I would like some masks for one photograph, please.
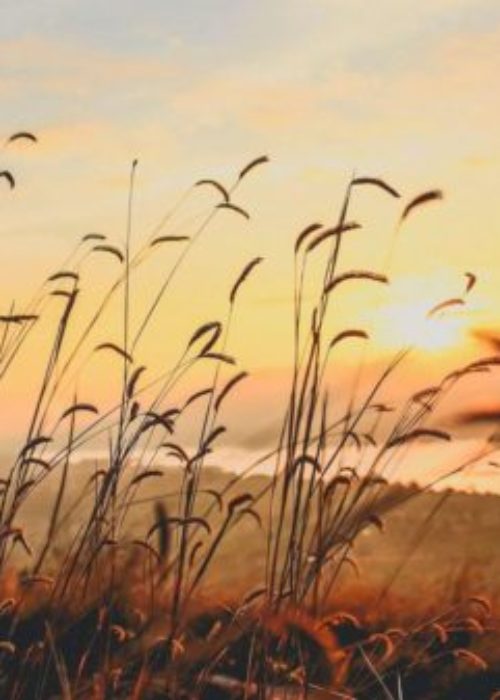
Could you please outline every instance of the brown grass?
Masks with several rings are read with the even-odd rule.
[[[475,643],[493,625],[489,601],[479,596],[458,599],[416,621],[405,603],[405,614],[382,616],[392,598],[388,586],[379,601],[366,602],[360,589],[344,587],[360,573],[355,549],[364,534],[375,529],[380,537],[393,510],[415,498],[420,491],[387,486],[388,467],[416,439],[450,440],[449,433],[428,424],[442,400],[465,375],[491,369],[496,359],[486,358],[451,373],[438,385],[413,396],[396,412],[381,400],[381,390],[411,350],[399,351],[361,400],[353,393],[342,416],[332,413],[332,372],[338,371],[335,348],[344,339],[369,340],[365,330],[347,327],[332,338],[325,320],[338,288],[343,281],[389,283],[385,272],[341,271],[344,234],[359,235],[360,224],[347,222],[354,192],[358,186],[372,186],[397,199],[400,193],[380,178],[362,177],[349,181],[338,219],[331,227],[307,226],[295,241],[294,356],[288,400],[278,444],[268,457],[275,457],[275,473],[250,490],[244,473],[206,485],[207,464],[226,429],[219,417],[224,402],[248,374],[241,370],[222,383],[221,369],[237,362],[230,352],[230,328],[237,314],[239,297],[261,257],[250,260],[228,291],[225,319],[204,323],[193,331],[176,363],[154,378],[140,361],[140,343],[190,251],[219,214],[227,209],[249,220],[250,214],[230,199],[245,177],[270,160],[264,155],[245,165],[230,188],[209,177],[197,181],[193,188],[206,184],[222,196],[191,235],[173,235],[168,229],[192,188],[138,246],[133,224],[136,160],[131,166],[125,244],[104,243],[102,234],[87,234],[78,242],[74,269],[66,264],[47,281],[72,283],[72,289],[52,289],[42,285],[25,307],[2,316],[5,327],[0,346],[0,379],[5,377],[43,317],[45,300],[55,294],[65,300],[53,330],[52,342],[24,439],[2,483],[0,501],[0,695],[8,699],[83,698],[274,698],[287,690],[298,696],[406,700],[462,690],[464,666],[476,671],[493,695],[495,680]],[[85,347],[90,341],[95,351],[110,351],[120,370],[121,384],[112,408],[100,412],[92,401],[81,401],[74,385],[72,402],[53,414],[72,372],[85,365]],[[248,533],[259,541],[261,558],[224,601],[210,593],[212,571],[217,571],[229,542]],[[78,265],[94,251],[113,257],[112,282],[73,341],[73,326],[85,280]],[[132,325],[131,303],[138,273],[146,260],[168,242],[185,242],[149,305]],[[53,485],[39,541],[32,547],[21,525],[27,502],[34,499],[49,479]],[[108,454],[86,478],[77,495],[68,487],[81,451],[104,435],[108,438]],[[173,388],[194,368],[206,368],[207,386],[174,403]],[[200,409],[195,446],[180,445],[176,425],[196,401]],[[121,340],[117,344],[101,337],[106,328],[104,312],[115,297],[121,302]],[[310,253],[320,249],[322,269],[310,312],[304,303],[304,286],[310,272]],[[442,197],[434,189],[412,200],[403,211],[402,222],[417,207]],[[149,487],[148,508],[131,528],[136,506]],[[175,479],[160,456],[167,454],[180,464]],[[170,477],[171,490],[165,497],[152,485]],[[368,468],[362,474],[360,466],[366,446],[374,450]],[[358,451],[360,464],[345,463],[351,445]],[[390,430],[378,430],[382,414],[393,420]],[[35,141],[28,132],[10,137]],[[469,465],[452,465],[448,472],[456,473]],[[350,611],[345,606],[345,590],[350,590]],[[448,299],[433,310],[444,310],[452,303]],[[13,185],[13,176],[3,170],[1,174]],[[411,543],[418,546],[422,532]]]

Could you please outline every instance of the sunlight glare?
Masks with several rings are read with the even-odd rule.
[[[415,302],[403,303],[394,303],[386,306],[377,316],[372,334],[374,341],[383,348],[393,348],[412,347],[430,352],[451,350],[462,344],[465,338],[466,328],[466,320],[463,314],[448,311],[429,318],[428,313],[433,304],[419,300]]]

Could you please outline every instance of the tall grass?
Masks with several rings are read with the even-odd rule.
[[[345,414],[335,419],[331,408],[337,345],[369,341],[363,328],[347,328],[330,338],[327,314],[343,285],[389,285],[388,270],[342,270],[344,237],[362,235],[360,224],[348,219],[357,188],[372,187],[374,196],[401,197],[390,184],[373,177],[351,178],[337,219],[326,226],[311,223],[295,240],[293,358],[289,395],[278,444],[265,458],[275,458],[275,473],[259,493],[242,491],[242,480],[252,466],[218,490],[204,488],[202,473],[222,434],[221,408],[248,374],[239,368],[223,382],[221,369],[237,365],[231,353],[231,333],[245,285],[256,284],[261,257],[249,260],[228,291],[224,319],[207,322],[193,330],[176,362],[154,378],[141,362],[141,343],[194,247],[223,210],[248,221],[251,215],[234,200],[243,181],[269,161],[262,156],[243,167],[229,188],[209,177],[197,181],[142,242],[134,224],[135,160],[131,167],[125,233],[121,244],[97,233],[84,235],[70,256],[21,309],[15,304],[0,319],[0,380],[28,355],[32,335],[52,297],[62,304],[24,440],[0,484],[0,578],[7,596],[0,603],[0,694],[6,698],[146,698],[273,697],[275,687],[286,686],[301,697],[314,692],[337,698],[402,698],[406,684],[434,661],[482,666],[482,659],[467,648],[470,636],[484,628],[490,613],[488,601],[478,597],[404,631],[368,632],[357,619],[335,608],[336,584],[345,568],[357,570],[353,547],[361,531],[373,527],[383,530],[385,514],[416,492],[387,487],[387,471],[411,443],[420,440],[450,441],[451,435],[430,423],[436,407],[463,376],[488,369],[498,358],[485,358],[449,374],[438,385],[413,394],[395,415],[380,397],[384,386],[412,350],[402,347],[363,397],[352,393]],[[204,600],[205,584],[228,535],[250,519],[267,552],[261,585],[243,593],[235,606],[214,613]],[[94,403],[81,400],[73,377],[84,371],[88,344],[115,361],[122,377],[113,407],[102,413]],[[152,497],[151,519],[131,538],[128,522],[145,486],[164,474],[166,459],[178,461],[181,477],[175,501]],[[173,262],[141,318],[133,323],[131,304],[145,262],[165,246],[173,248]],[[82,264],[98,255],[109,261],[111,282],[84,325],[75,320],[83,285]],[[44,538],[34,551],[22,527],[22,511],[48,478],[59,480],[47,509]],[[175,234],[174,217],[201,186],[212,189],[216,202],[190,235]],[[108,437],[107,458],[99,459],[78,496],[70,486],[74,466],[101,436]],[[208,384],[179,403],[172,398],[179,382],[202,363],[212,367]],[[194,449],[179,443],[176,423],[196,403],[203,406]],[[311,255],[322,260],[321,282],[309,313],[303,299]],[[107,336],[105,314],[114,299],[121,304],[121,343]],[[403,208],[400,225],[421,206],[442,197],[434,189],[415,198]],[[68,386],[74,399],[53,419],[54,412]],[[9,573],[23,553],[23,576]],[[382,417],[393,422],[389,431],[378,431]],[[359,463],[344,462],[355,446]],[[370,465],[363,467],[366,446],[370,446]],[[4,175],[14,187],[13,175]]]

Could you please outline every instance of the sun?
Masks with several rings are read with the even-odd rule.
[[[396,302],[385,306],[375,315],[371,337],[382,348],[411,347],[429,352],[440,352],[455,349],[464,342],[466,335],[467,322],[463,314],[455,311],[448,311],[432,317],[428,316],[432,304],[421,300],[410,302]]]

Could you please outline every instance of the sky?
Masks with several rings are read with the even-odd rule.
[[[293,243],[300,230],[311,221],[335,222],[346,183],[353,173],[382,177],[403,193],[399,203],[377,191],[356,191],[351,213],[364,229],[346,243],[345,267],[375,267],[390,274],[391,290],[346,292],[331,318],[332,332],[353,320],[370,327],[372,342],[368,356],[353,350],[341,357],[341,368],[356,366],[361,357],[369,378],[403,342],[417,345],[418,353],[402,384],[406,390],[483,351],[470,335],[473,328],[499,326],[500,221],[497,192],[500,172],[500,51],[500,6],[496,0],[382,0],[370,3],[360,0],[173,1],[168,0],[120,1],[20,0],[0,5],[0,140],[22,128],[37,133],[39,144],[14,144],[0,151],[1,166],[14,172],[18,185],[12,193],[1,183],[0,244],[5,265],[0,285],[4,306],[29,298],[39,282],[58,267],[84,233],[99,230],[120,246],[125,236],[129,172],[132,159],[138,158],[132,239],[138,246],[195,180],[214,176],[229,185],[246,162],[265,153],[271,159],[244,182],[234,199],[252,215],[248,222],[227,212],[218,215],[179,274],[171,296],[163,303],[141,350],[150,366],[170,363],[195,325],[225,315],[229,288],[244,264],[257,254],[266,260],[245,289],[231,333],[230,349],[254,378],[247,391],[246,413],[236,411],[240,425],[249,420],[261,432],[266,430],[262,399],[277,417],[289,379]],[[134,324],[172,260],[171,253],[162,254],[132,281]],[[6,391],[15,425],[26,408],[26,376],[35,379],[38,365],[31,359],[14,369]],[[214,203],[213,192],[198,190],[175,215],[176,231],[188,234]],[[82,315],[116,273],[110,261],[95,258],[84,270],[86,284]],[[424,320],[427,310],[444,299],[464,295],[466,271],[475,272],[478,281],[462,310],[443,315],[432,327]],[[394,229],[404,203],[422,191],[441,187],[446,198],[417,212],[394,240]],[[41,357],[47,348],[53,303],[35,340]],[[109,367],[96,368],[97,395],[106,396]],[[119,334],[119,313],[111,308],[105,332]],[[495,402],[483,386],[480,400]],[[315,262],[308,292],[314,289]]]

